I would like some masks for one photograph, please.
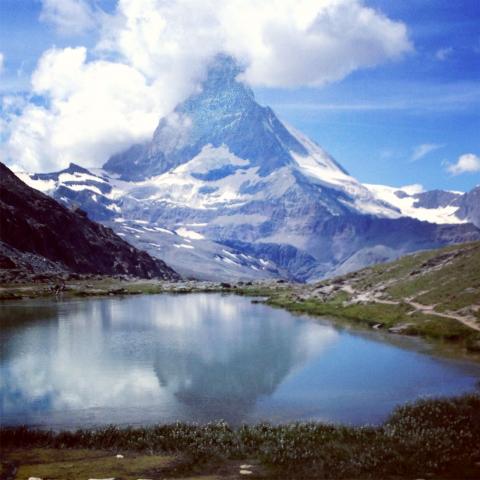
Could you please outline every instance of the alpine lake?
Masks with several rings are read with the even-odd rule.
[[[24,425],[61,430],[104,425],[148,425],[178,421],[203,423],[222,419],[233,425],[266,421],[273,423],[310,420],[357,425],[382,423],[397,405],[427,397],[452,396],[477,390],[480,377],[480,364],[435,356],[429,345],[421,340],[374,331],[360,331],[338,326],[327,318],[314,318],[271,307],[246,297],[217,293],[192,293],[59,300],[43,299],[2,302],[0,310],[0,414],[3,426]]]

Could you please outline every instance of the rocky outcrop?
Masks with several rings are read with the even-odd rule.
[[[153,258],[148,254],[135,248],[123,240],[110,229],[90,220],[85,212],[79,209],[69,210],[51,198],[31,188],[20,180],[4,165],[0,163],[0,239],[4,246],[1,259],[3,268],[13,268],[28,261],[28,255],[38,263],[39,256],[53,267],[79,273],[104,274],[108,275],[125,274],[143,278],[159,278],[171,280],[178,279],[178,274],[161,260]]]
[[[460,218],[465,219],[480,228],[480,186],[478,186],[466,193],[458,200],[459,210],[455,213]]]
[[[58,262],[53,262],[39,255],[29,252],[23,252],[16,249],[5,243],[0,241],[0,283],[15,283],[34,282],[57,277],[67,277],[70,273],[66,266]]]

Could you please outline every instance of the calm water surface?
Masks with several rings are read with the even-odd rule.
[[[356,423],[373,423],[382,421],[395,405],[424,396],[457,394],[473,390],[480,376],[480,366],[459,362],[440,360],[420,352],[414,340],[395,338],[399,345],[386,342],[382,334],[361,334],[335,328],[327,322],[323,323],[260,304],[252,304],[249,298],[220,294],[188,294],[60,301],[27,301],[0,304],[0,415],[4,425],[23,424],[64,428],[105,424],[148,424],[180,420],[201,422],[223,419],[233,423],[267,421],[316,420]]]

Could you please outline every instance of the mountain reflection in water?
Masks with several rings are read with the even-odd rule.
[[[331,327],[297,319],[287,312],[260,305],[252,305],[248,298],[207,294],[195,294],[186,296],[165,295],[109,299],[55,302],[23,302],[4,305],[0,313],[2,346],[0,391],[2,400],[0,413],[4,423],[80,425],[102,423],[148,423],[176,421],[206,421],[221,419],[236,423],[243,421],[252,413],[259,398],[271,396],[283,380],[311,358],[320,355],[339,338],[339,334]]]

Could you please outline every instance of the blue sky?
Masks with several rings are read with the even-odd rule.
[[[341,82],[319,89],[306,89],[287,91],[260,91],[259,96],[263,102],[271,104],[281,116],[315,139],[343,164],[352,174],[364,182],[397,185],[420,183],[429,189],[438,188],[466,190],[480,183],[480,171],[453,176],[442,166],[447,162],[453,163],[459,156],[467,152],[480,155],[480,2],[476,0],[451,1],[411,0],[407,1],[369,1],[370,5],[378,7],[388,16],[405,22],[416,49],[400,61],[388,63],[375,68],[356,71]],[[412,162],[412,155],[416,147],[423,144],[438,145],[437,149]]]
[[[349,172],[363,182],[396,185],[419,183],[430,189],[468,190],[480,183],[480,171],[471,171],[454,175],[448,171],[448,166],[456,163],[460,156],[469,153],[480,157],[480,1],[412,0],[408,1],[366,0],[363,4],[376,9],[390,19],[405,24],[413,49],[398,58],[384,61],[374,67],[358,68],[340,80],[314,87],[300,86],[253,87],[261,103],[271,105],[280,117],[312,137],[340,162]],[[48,21],[39,21],[44,6],[40,0],[0,0],[0,52],[5,56],[0,77],[0,95],[8,97],[15,93],[30,95],[30,78],[42,53],[53,46],[58,48],[87,46],[89,59],[101,33],[94,27],[66,35]],[[90,4],[93,12],[114,12],[115,0],[99,0]]]

